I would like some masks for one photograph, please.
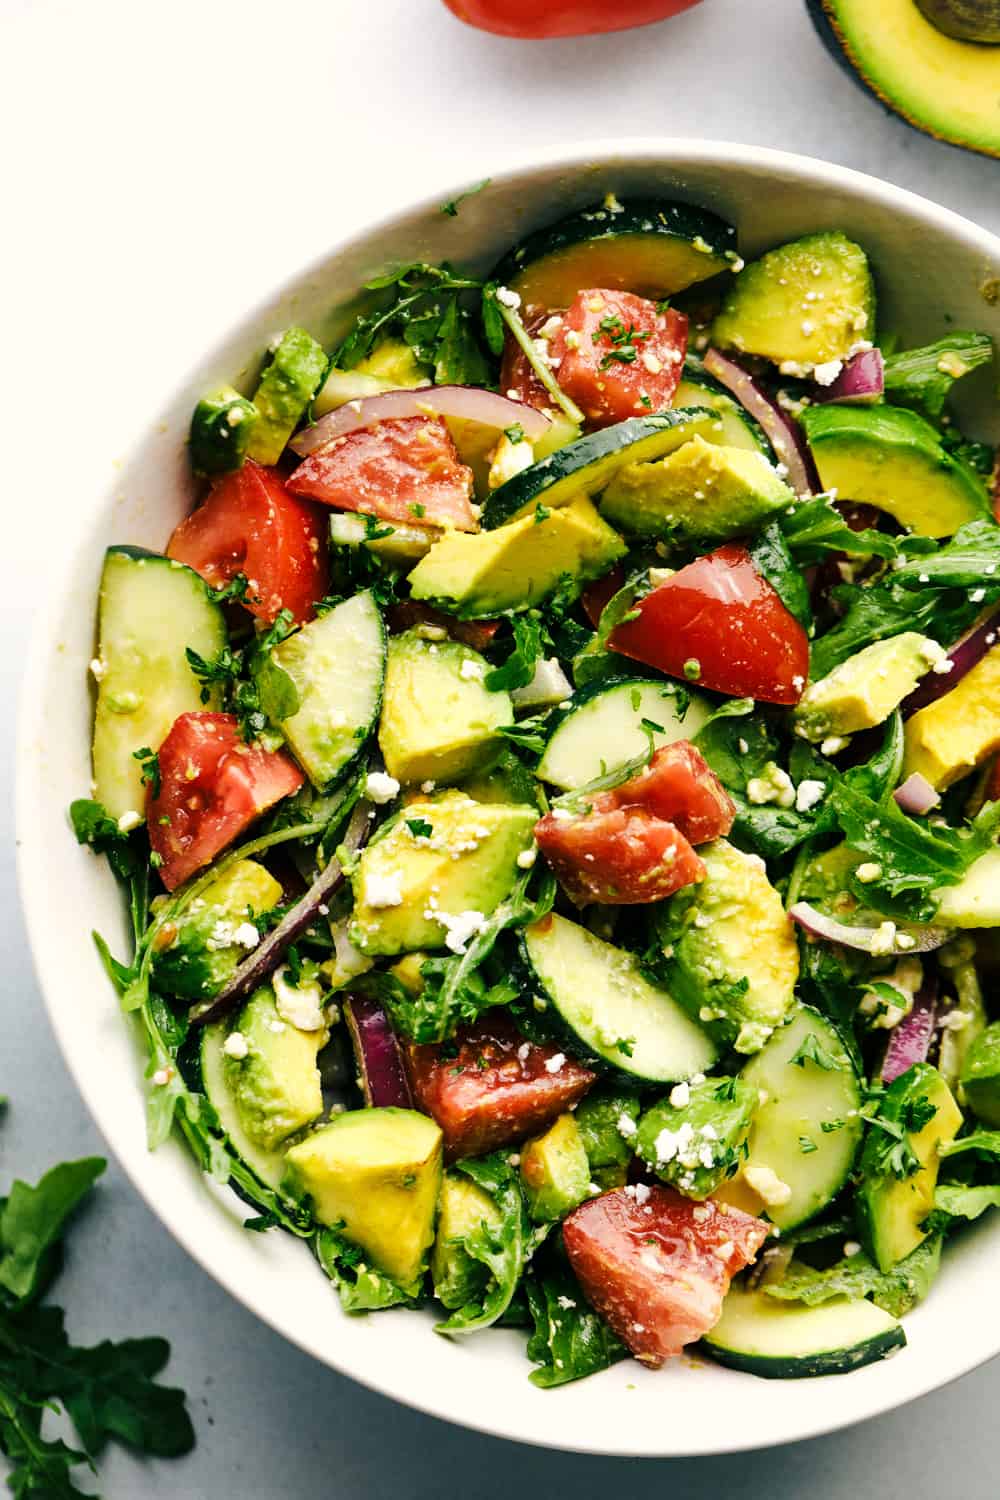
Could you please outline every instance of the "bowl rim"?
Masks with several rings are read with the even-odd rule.
[[[704,1456],[754,1450],[824,1435],[873,1418],[947,1385],[1000,1354],[1000,1339],[956,1353],[902,1388],[886,1389],[864,1404],[813,1402],[810,1416],[788,1432],[727,1440],[724,1431],[712,1446],[672,1441],[668,1447],[623,1445],[601,1435],[569,1436],[559,1432],[543,1437],[502,1419],[453,1414],[442,1408],[441,1399],[388,1371],[360,1371],[337,1349],[322,1348],[288,1326],[280,1312],[233,1279],[201,1248],[195,1229],[172,1218],[159,1200],[155,1184],[117,1146],[115,1129],[98,1080],[77,1055],[55,999],[59,982],[45,897],[28,866],[35,812],[31,767],[43,720],[43,692],[49,662],[56,648],[56,610],[45,608],[66,590],[94,511],[85,507],[66,530],[65,539],[36,610],[18,700],[15,758],[15,839],[17,882],[32,962],[50,1024],[65,1065],[101,1135],[134,1188],[166,1230],[213,1280],[269,1327],[307,1354],[369,1389],[427,1415],[491,1436],[559,1450],[613,1456]],[[770,166],[788,180],[843,190],[858,199],[906,212],[995,261],[1000,260],[1000,237],[931,199],[856,169],[782,149],[697,137],[651,135],[574,140],[498,154],[488,181],[496,182],[553,169],[568,171],[653,161],[688,168],[757,171]],[[316,276],[336,257],[360,247],[404,218],[430,212],[467,184],[435,179],[435,189],[396,204],[393,210],[363,221],[291,272],[227,326],[214,328],[195,361],[151,392],[149,421],[127,445],[120,467],[126,473],[154,436],[156,410],[189,389],[208,352],[225,346],[298,285]]]

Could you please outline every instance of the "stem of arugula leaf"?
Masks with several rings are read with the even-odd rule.
[[[498,301],[497,305],[504,321],[528,360],[531,367],[553,400],[572,422],[583,425],[584,417],[582,411],[560,387],[548,365],[541,360],[519,315],[515,310]]]

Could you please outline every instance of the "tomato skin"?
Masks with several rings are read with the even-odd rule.
[[[617,626],[608,640],[611,648],[677,678],[686,678],[685,663],[697,662],[699,670],[693,679],[700,685],[731,696],[744,696],[781,705],[794,705],[802,696],[808,675],[809,647],[805,630],[789,612],[774,589],[755,569],[746,548],[740,543],[729,543],[685,566],[636,603],[637,617]]]
[[[409,599],[397,602],[387,611],[387,622],[390,633],[400,633],[422,624],[430,624],[440,626],[453,638],[480,652],[490,645],[500,626],[500,620],[477,620],[463,621],[416,600]]]
[[[660,747],[654,754],[648,766],[636,776],[605,794],[619,807],[642,806],[653,816],[671,822],[693,846],[729,834],[737,809],[728,794],[697,748],[687,740]]]
[[[435,417],[414,416],[388,419],[338,437],[309,456],[294,470],[288,482],[291,493],[340,509],[373,515],[385,521],[432,526],[452,526],[459,530],[476,531],[479,526],[471,507],[473,472],[461,463],[445,421]]]
[[[1000,756],[994,762],[989,774],[986,784],[984,802],[1000,800]]]
[[[696,1203],[667,1188],[642,1184],[606,1192],[575,1209],[562,1224],[563,1240],[572,1267],[588,1299],[637,1359],[656,1369],[706,1333],[718,1321],[732,1276],[751,1262],[769,1235],[769,1225],[745,1213],[713,1202]]]
[[[669,408],[679,383],[687,346],[688,321],[685,315],[670,308],[658,314],[656,303],[628,292],[596,288],[579,291],[550,341],[553,368],[561,387],[582,409],[589,425],[599,427]],[[631,362],[616,357],[630,352]]]
[[[572,819],[562,819],[549,812],[534,827],[535,840],[567,894],[575,904],[639,905],[664,900],[682,887],[703,880],[706,867],[674,824],[652,816],[644,807],[610,808]]]
[[[247,460],[241,468],[214,481],[207,499],[175,529],[167,548],[167,555],[190,566],[214,588],[221,587],[242,571],[251,582],[245,605],[253,614],[271,623],[283,608],[289,609],[298,625],[314,617],[316,603],[328,590],[326,523],[320,510],[289,492],[279,472]]]
[[[267,809],[302,786],[305,777],[289,755],[246,744],[239,738],[237,718],[229,713],[184,713],[176,719],[158,752],[160,791],[154,798],[151,786],[147,791],[147,824],[151,848],[162,860],[158,873],[170,892],[209,863]]]
[[[579,1101],[595,1080],[593,1072],[567,1057],[555,1073],[548,1071],[544,1064],[558,1054],[557,1046],[526,1042],[508,1015],[490,1010],[473,1023],[459,1030],[450,1044],[410,1044],[406,1049],[406,1065],[416,1106],[433,1117],[444,1134],[445,1160],[452,1161],[511,1145],[547,1127],[560,1114]]]
[[[500,35],[530,39],[610,32],[653,23],[677,14],[697,4],[699,0],[627,0],[614,6],[609,5],[606,0],[443,0],[448,9],[461,20],[472,26]]]
[[[518,400],[542,410],[552,409],[552,398],[539,379],[524,352],[508,330],[505,334],[499,379],[499,391],[512,400]],[[533,339],[550,316],[546,309],[526,309],[523,318],[525,330]]]

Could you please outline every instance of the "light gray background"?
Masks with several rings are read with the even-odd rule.
[[[5,560],[0,657],[0,700],[8,705],[0,754],[0,785],[13,783],[12,713],[33,607],[33,589],[81,504],[114,482],[117,453],[193,356],[275,283],[350,227],[425,189],[482,178],[498,151],[577,137],[648,133],[700,135],[784,147],[858,167],[931,196],[1000,232],[1000,164],[930,142],[887,115],[851,85],[822,52],[799,0],[713,0],[664,25],[615,37],[546,44],[511,43],[460,27],[436,0],[175,0],[154,7],[131,0],[0,0],[0,138],[5,156],[0,263],[5,304],[0,369]],[[910,1409],[838,1436],[735,1459],[632,1463],[540,1452],[464,1433],[391,1404],[310,1361],[257,1323],[185,1257],[112,1165],[94,1208],[79,1226],[63,1287],[73,1333],[85,1339],[164,1331],[175,1345],[169,1375],[189,1391],[200,1443],[187,1461],[142,1466],[119,1454],[103,1464],[100,1492],[111,1500],[138,1497],[404,1496],[412,1500],[458,1492],[477,1500],[566,1486],[583,1500],[609,1494],[712,1497],[763,1489],[775,1500],[922,1497],[957,1491],[967,1500],[992,1498],[1000,1361]],[[15,1174],[32,1177],[58,1158],[103,1149],[53,1044],[31,968],[17,906],[9,798],[5,799],[1,879],[0,1088],[13,1102],[0,1136],[0,1185]]]

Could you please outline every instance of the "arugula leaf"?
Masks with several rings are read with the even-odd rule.
[[[890,793],[897,785],[900,777],[904,752],[904,733],[901,713],[897,709],[886,722],[881,745],[866,762],[850,768],[844,772],[841,779],[851,789],[880,803],[886,801]]]
[[[354,1314],[404,1305],[416,1305],[420,1298],[420,1283],[408,1288],[398,1284],[371,1265],[360,1248],[348,1240],[334,1228],[323,1228],[315,1237],[314,1248],[321,1267],[333,1283],[345,1311]]]
[[[807,631],[812,625],[812,610],[809,591],[799,565],[792,557],[781,527],[777,522],[772,522],[760,530],[749,544],[749,555],[757,572],[771,585],[789,612]]]
[[[485,1219],[461,1236],[460,1244],[467,1255],[487,1267],[490,1278],[483,1292],[454,1311],[436,1326],[436,1332],[465,1335],[490,1326],[506,1313],[533,1249],[545,1232],[531,1229],[518,1174],[511,1166],[506,1153],[497,1152],[488,1156],[456,1163],[454,1170],[460,1171],[490,1196],[499,1212],[499,1222],[491,1226]]]
[[[868,1299],[893,1316],[900,1317],[912,1310],[927,1294],[939,1268],[942,1243],[941,1235],[934,1235],[925,1240],[919,1247],[889,1272],[882,1273],[862,1250],[823,1269],[817,1269],[800,1262],[793,1262],[781,1284],[765,1286],[765,1294],[779,1301],[796,1302],[812,1307],[841,1296],[854,1300]]]
[[[893,582],[900,587],[910,590],[924,590],[929,586],[935,588],[985,588],[985,603],[994,603],[1000,596],[1000,526],[992,519],[983,518],[972,521],[963,526],[933,555],[919,555],[893,572]]]
[[[830,553],[846,553],[856,557],[878,557],[889,561],[897,555],[900,546],[894,537],[872,529],[856,531],[849,527],[829,495],[820,495],[802,501],[780,517],[776,523],[795,562],[802,567],[822,562]]]
[[[761,716],[745,719],[736,715],[736,709],[753,710],[750,700],[738,700],[729,714],[716,713],[694,736],[694,743],[725,787],[736,807],[736,816],[731,834],[733,842],[743,849],[769,859],[787,854],[828,825],[824,799],[806,814],[774,803],[760,805],[750,802],[747,795],[749,783],[764,774],[768,765],[781,759],[778,741],[769,724]],[[808,753],[804,746],[802,751],[792,749],[812,771],[814,762],[822,768],[818,779],[832,778],[836,773]]]
[[[133,758],[140,762],[142,783],[150,787],[151,797],[159,798],[161,787],[161,776],[158,757],[158,753],[147,747],[143,747],[133,752]]]
[[[934,1204],[935,1210],[945,1213],[951,1218],[976,1219],[990,1207],[1000,1207],[1000,1185],[971,1186],[962,1184],[939,1184],[936,1190]]]
[[[540,615],[536,610],[512,617],[513,643],[511,651],[502,665],[491,670],[484,678],[484,684],[489,691],[508,691],[528,685],[532,680],[538,663],[543,653],[544,624]]]
[[[992,341],[988,336],[971,331],[955,330],[933,344],[887,356],[884,362],[884,391],[889,401],[923,411],[933,419],[940,418],[947,397],[955,380],[989,362],[993,356]]]
[[[628,1356],[628,1352],[601,1317],[590,1308],[574,1276],[550,1256],[546,1269],[527,1275],[525,1289],[534,1328],[527,1345],[528,1358],[539,1367],[528,1376],[535,1386],[547,1389],[593,1374]]]
[[[137,942],[148,921],[149,884],[148,841],[137,829],[133,836],[121,832],[117,823],[100,803],[89,799],[76,799],[70,804],[69,815],[77,841],[92,848],[95,853],[105,854],[115,876],[126,889],[134,934]]]
[[[825,676],[835,667],[872,643],[912,630],[928,635],[942,644],[951,645],[983,610],[983,603],[971,600],[968,591],[921,585],[919,591],[899,586],[895,571],[877,584],[844,584],[832,590],[831,599],[844,613],[838,623],[813,643],[810,670],[814,680]],[[917,571],[918,579],[932,559],[924,557]]]
[[[855,1023],[857,1015],[857,982],[853,975],[846,970],[840,958],[826,944],[802,942],[800,946],[800,983],[802,998],[832,1020],[836,1025],[841,1037],[857,1068],[861,1070],[862,1059],[855,1034]]]
[[[819,1040],[816,1034],[811,1032],[806,1037],[790,1060],[792,1064],[804,1069],[807,1062],[811,1062],[817,1067],[824,1071],[836,1070],[838,1066],[837,1060],[828,1053]]]
[[[943,1158],[961,1155],[971,1151],[992,1157],[1000,1157],[1000,1131],[986,1130],[977,1130],[971,1134],[948,1143],[942,1143],[939,1147],[939,1155]]]
[[[33,1187],[19,1180],[14,1182],[0,1212],[0,1286],[19,1302],[32,1301],[50,1280],[53,1268],[51,1252],[62,1237],[68,1220],[106,1168],[106,1161],[95,1157],[61,1164],[53,1168]]]
[[[492,179],[488,177],[460,193],[452,200],[444,202],[440,207],[440,213],[450,217],[456,217],[463,202],[484,190],[490,183]]]
[[[392,294],[372,314],[359,316],[353,329],[335,350],[330,361],[339,368],[351,369],[369,354],[381,338],[391,336],[402,338],[412,349],[419,362],[433,368],[437,382],[480,385],[490,383],[488,367],[478,341],[470,309],[465,304],[468,294],[483,294],[482,282],[455,274],[447,264],[436,266],[417,261],[394,269],[365,283],[367,290]]]
[[[202,683],[202,701],[209,702],[209,687],[213,684],[221,686],[224,708],[238,718],[240,735],[247,743],[265,736],[265,743],[272,739],[274,749],[282,742],[276,726],[299,710],[299,698],[293,680],[270,655],[274,647],[289,636],[296,627],[290,610],[282,609],[267,630],[254,636],[245,647],[235,649],[226,643],[214,657],[206,659],[188,646],[185,653],[189,666]]]

